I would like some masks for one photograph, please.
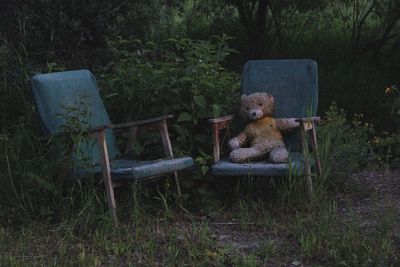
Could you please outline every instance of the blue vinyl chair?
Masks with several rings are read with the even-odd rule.
[[[189,157],[174,158],[166,121],[174,116],[168,115],[141,121],[118,124],[111,124],[109,117],[99,94],[94,75],[88,70],[69,71],[36,75],[31,78],[31,84],[34,101],[42,127],[46,133],[53,135],[62,133],[73,120],[78,121],[81,126],[85,126],[85,130],[91,138],[82,139],[75,147],[73,155],[73,162],[72,175],[79,177],[89,175],[103,174],[108,204],[112,215],[116,220],[116,205],[114,195],[114,186],[121,181],[139,181],[146,180],[172,173],[174,173],[178,194],[181,194],[177,171],[193,166],[193,160]],[[116,144],[113,130],[121,128],[130,128],[132,135],[136,135],[139,129],[148,128],[159,130],[166,158],[162,159],[145,161],[137,161],[125,158],[119,159],[120,154]]]
[[[220,145],[221,141],[220,131],[224,129],[237,128],[243,129],[243,124],[233,116],[209,119],[213,133],[213,159],[214,163],[211,167],[211,173],[216,176],[287,176],[290,172],[300,175],[306,173],[307,188],[310,194],[313,190],[311,174],[311,161],[308,156],[308,144],[305,140],[307,136],[311,136],[311,146],[318,172],[321,171],[320,163],[317,152],[317,144],[316,123],[320,118],[315,116],[317,111],[318,95],[317,64],[312,60],[307,59],[303,60],[260,60],[248,61],[244,67],[241,79],[241,93],[246,95],[258,92],[266,92],[274,96],[275,102],[274,117],[279,118],[296,118],[300,125],[299,129],[283,135],[286,146],[290,150],[289,163],[274,164],[263,161],[256,161],[243,164],[229,162],[228,157],[221,157]]]

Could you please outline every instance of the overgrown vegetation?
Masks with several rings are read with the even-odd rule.
[[[400,163],[399,116],[400,2],[395,0],[278,1],[271,0],[229,1],[190,0],[184,1],[46,1],[16,0],[0,6],[0,182],[0,266],[42,265],[241,266],[300,266],[398,266],[399,237],[394,233],[399,221],[398,196],[382,184],[363,185],[373,178],[385,183]],[[205,119],[235,112],[239,100],[240,74],[243,63],[249,59],[273,59],[277,58],[312,58],[317,61],[319,73],[319,114],[323,117],[319,129],[319,153],[322,160],[323,174],[315,177],[315,195],[311,201],[306,197],[304,180],[294,176],[283,179],[256,179],[251,177],[215,179],[207,173],[211,158],[211,132]],[[168,113],[176,115],[170,126],[176,154],[187,154],[196,158],[196,168],[181,175],[186,197],[183,206],[177,202],[167,179],[147,185],[131,184],[118,190],[120,224],[116,229],[109,218],[101,179],[91,177],[78,181],[71,181],[68,174],[72,140],[83,137],[76,130],[77,118],[72,117],[67,130],[73,135],[43,139],[29,90],[29,77],[34,73],[88,68],[96,74],[107,109],[114,122],[137,120]],[[133,151],[136,157],[145,158],[160,151],[149,145],[150,135],[140,140]],[[382,176],[374,172],[360,183],[352,173],[382,171]],[[395,177],[388,184],[393,188],[397,186]]]
[[[137,40],[130,41],[124,40],[118,40],[110,43],[110,47],[116,61],[111,74],[105,78],[108,88],[107,92],[110,96],[107,103],[115,120],[121,119],[134,120],[170,113],[176,115],[176,123],[171,124],[176,133],[177,149],[188,154],[197,153],[207,153],[211,148],[202,146],[209,143],[210,132],[205,123],[207,118],[216,117],[231,113],[234,108],[239,93],[239,83],[237,74],[224,68],[222,64],[227,56],[234,50],[227,48],[226,41],[230,39],[224,36],[215,38],[214,42],[194,41],[187,39],[168,39],[159,44],[148,42],[144,44]]]

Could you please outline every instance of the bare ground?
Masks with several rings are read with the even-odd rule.
[[[272,251],[274,248],[285,247],[284,252],[275,253],[271,251],[272,257],[268,258],[266,266],[311,266],[309,265],[325,266],[323,258],[318,259],[314,262],[306,259],[302,256],[298,244],[284,225],[259,224],[250,222],[244,223],[228,214],[224,214],[215,220],[208,223],[212,236],[216,241],[218,246],[227,250],[228,258],[230,254],[232,258],[244,258],[248,255],[258,255],[262,260],[263,255],[262,250],[268,249],[269,245]],[[381,218],[389,211],[395,214],[396,218],[400,218],[400,171],[385,171],[369,172],[366,171],[354,174],[348,179],[348,188],[347,192],[337,192],[334,197],[336,204],[337,214],[339,214],[339,219],[344,222],[356,222],[358,227],[368,233],[369,229],[377,225]],[[400,251],[400,222],[394,226],[393,236],[392,240],[396,248]],[[180,227],[187,228],[181,224]]]

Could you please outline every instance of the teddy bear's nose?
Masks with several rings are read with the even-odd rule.
[[[254,113],[251,115],[256,116],[256,112],[252,112]]]

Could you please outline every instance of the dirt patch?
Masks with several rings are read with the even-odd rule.
[[[349,179],[349,189],[346,193],[340,192],[336,193],[335,198],[337,205],[337,210],[341,221],[354,223],[361,229],[365,230],[367,234],[370,229],[378,227],[382,223],[382,219],[387,217],[394,218],[400,218],[400,171],[386,172],[365,172],[353,174]],[[304,266],[310,264],[309,259],[305,261],[298,244],[284,227],[272,228],[263,224],[241,223],[229,216],[224,216],[225,218],[221,220],[217,220],[208,224],[213,237],[217,241],[218,246],[228,248],[233,257],[244,257],[249,254],[264,255],[269,245],[276,248],[286,247],[283,252],[276,253],[272,253],[273,257],[268,260],[268,266]],[[396,223],[392,241],[395,247],[400,250],[400,224]],[[302,258],[307,264],[301,262]],[[315,261],[321,263],[318,259]],[[387,213],[391,213],[390,217]]]
[[[338,204],[339,211],[342,216],[346,218],[356,215],[364,219],[361,226],[367,226],[376,224],[378,218],[386,212],[394,212],[400,215],[400,171],[396,171],[390,172],[386,171],[376,172],[370,172],[364,171],[351,176],[349,181],[350,193],[338,193],[335,197]]]

